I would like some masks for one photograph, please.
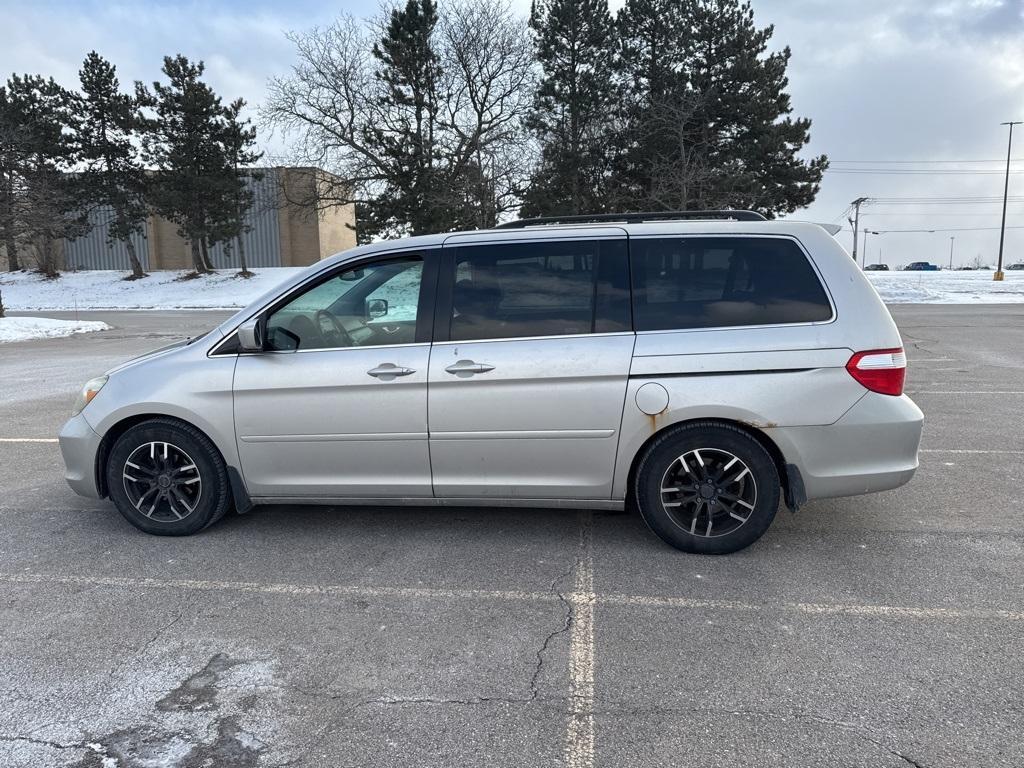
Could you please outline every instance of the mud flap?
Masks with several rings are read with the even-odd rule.
[[[807,501],[805,486],[799,468],[793,464],[785,464],[786,478],[784,498],[786,506],[794,513]]]

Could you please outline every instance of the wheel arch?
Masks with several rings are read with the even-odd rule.
[[[637,470],[644,456],[655,441],[666,434],[697,424],[702,424],[712,426],[721,425],[735,428],[749,435],[765,448],[772,460],[778,473],[784,497],[789,508],[795,511],[804,500],[803,484],[798,468],[786,462],[785,457],[778,445],[762,430],[750,423],[734,419],[714,417],[698,417],[675,422],[667,425],[655,431],[644,441],[633,455],[627,475],[626,500],[627,505],[632,502]]]
[[[207,431],[194,423],[182,418],[162,413],[140,413],[124,417],[110,426],[105,432],[97,450],[94,470],[98,489],[103,499],[110,494],[106,484],[106,469],[111,450],[118,439],[130,429],[139,424],[154,420],[179,424],[199,432],[212,444],[228,471],[231,479],[232,490],[238,498],[235,486],[235,476],[239,474],[224,454],[220,447]]]

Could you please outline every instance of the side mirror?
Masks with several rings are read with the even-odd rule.
[[[262,352],[265,348],[265,326],[262,318],[254,318],[247,321],[240,326],[237,331],[239,342],[240,352]]]
[[[387,299],[368,299],[366,306],[366,316],[370,319],[375,319],[387,315],[389,307]]]

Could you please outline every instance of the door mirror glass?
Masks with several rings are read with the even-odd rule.
[[[249,353],[256,352],[262,352],[265,348],[265,337],[263,321],[259,318],[254,318],[247,321],[240,326],[237,331],[240,351]]]
[[[366,306],[366,317],[371,320],[388,315],[388,300],[379,298],[367,299]]]

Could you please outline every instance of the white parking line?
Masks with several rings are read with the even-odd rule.
[[[301,596],[412,598],[518,601],[556,601],[558,596],[549,593],[508,590],[441,589],[429,588],[352,586],[330,585],[310,585],[275,583],[233,582],[206,580],[169,580],[145,578],[87,576],[24,573],[20,574],[0,574],[0,582],[54,584],[135,588],[174,589],[204,591],[228,591]]]
[[[0,443],[57,443],[59,439],[55,438],[0,438]]]
[[[568,719],[565,753],[566,764],[571,768],[592,768],[594,756],[594,717],[593,713],[594,695],[594,605],[596,597],[593,590],[592,513],[588,511],[580,514],[579,542],[573,592],[568,598],[573,607],[572,623],[570,629],[569,671],[570,677],[570,711]]]
[[[591,525],[587,523],[581,527],[579,560],[572,594],[566,598],[574,605],[574,618],[570,633],[573,689],[580,693],[580,703],[585,704],[588,696],[592,699],[594,655],[594,606],[600,604],[688,610],[718,610],[738,613],[775,611],[788,613],[907,617],[927,619],[983,619],[1024,621],[1024,611],[997,609],[966,609],[880,605],[789,602],[759,605],[741,601],[688,598],[671,596],[647,596],[616,593],[598,594],[593,591],[592,536]],[[443,600],[545,602],[556,602],[560,598],[554,593],[519,590],[493,590],[298,584],[51,574],[26,572],[22,573],[0,573],[0,584],[28,584],[98,586],[132,589],[171,589],[205,591],[219,591],[338,598],[368,597]]]
[[[919,618],[954,619],[999,619],[1013,621],[1024,621],[1024,612],[999,610],[973,609],[916,608],[910,607],[827,604],[787,603],[783,606],[788,610],[810,614],[872,616],[889,616]]]
[[[918,453],[964,454],[979,454],[984,455],[988,454],[1005,455],[1024,455],[1024,450],[1000,449],[929,449],[921,448]]]
[[[668,596],[641,596],[612,593],[597,596],[596,601],[603,604],[690,609],[715,609],[740,612],[761,610],[761,606],[730,600],[717,600],[688,598]]]
[[[993,390],[917,390],[907,392],[908,395],[920,395],[924,394],[933,395],[1024,395],[1024,391],[1016,390],[1003,390],[999,391]]]

